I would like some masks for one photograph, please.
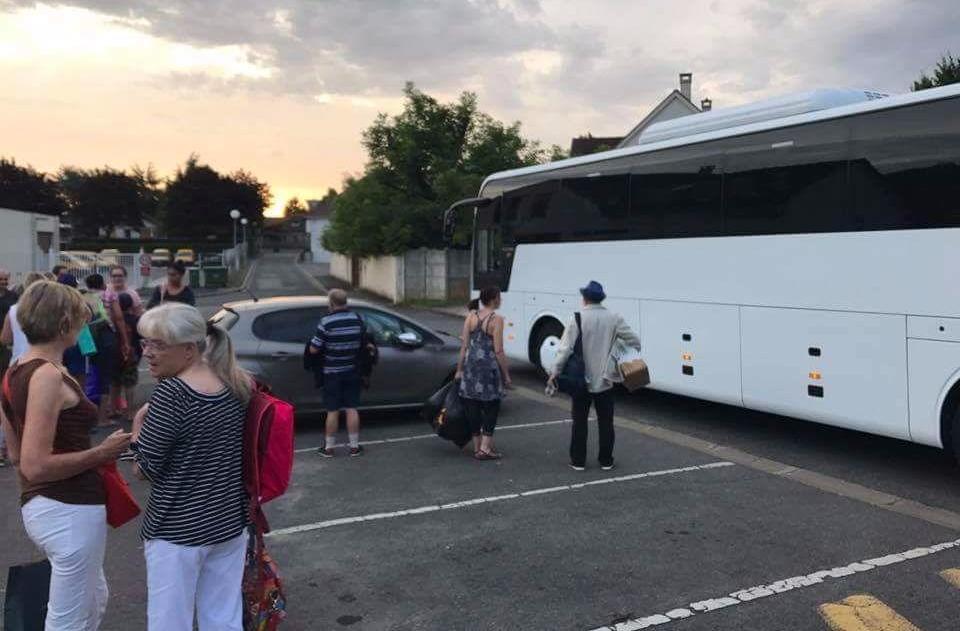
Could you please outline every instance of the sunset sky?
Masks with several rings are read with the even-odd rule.
[[[163,176],[171,174],[192,152],[221,172],[244,167],[272,186],[278,211],[289,197],[315,198],[364,166],[360,135],[379,112],[397,113],[404,81],[411,80],[430,94],[449,100],[465,89],[478,92],[481,109],[505,121],[521,120],[525,136],[568,147],[571,138],[580,134],[623,135],[676,85],[678,72],[694,72],[694,101],[710,96],[716,108],[814,87],[862,87],[902,93],[946,51],[960,52],[960,3],[955,0],[769,0],[648,0],[573,2],[526,0],[473,1],[337,0],[83,0],[45,3],[0,0],[0,155],[52,172],[62,165],[127,167],[152,163]]]

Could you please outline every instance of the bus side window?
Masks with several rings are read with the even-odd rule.
[[[957,114],[956,100],[951,100],[873,113],[852,119],[851,176],[855,202],[854,211],[857,229],[872,230],[960,227],[960,118]],[[897,137],[891,137],[891,130],[896,130]]]
[[[726,235],[792,234],[846,231],[851,229],[850,196],[847,178],[849,124],[841,120],[745,136],[732,141],[729,145],[723,192]]]

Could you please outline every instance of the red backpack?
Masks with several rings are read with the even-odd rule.
[[[244,477],[245,488],[250,497],[255,524],[263,532],[270,532],[260,505],[284,494],[290,482],[294,456],[294,406],[272,395],[266,386],[258,383],[248,405],[243,447]]]

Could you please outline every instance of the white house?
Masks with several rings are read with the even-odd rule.
[[[309,213],[305,216],[306,220],[305,227],[313,263],[331,263],[331,253],[323,248],[322,237],[330,222],[330,216],[332,212],[332,203],[316,200],[308,200]]]
[[[59,216],[10,209],[0,208],[0,266],[11,272],[11,283],[18,283],[28,271],[50,271],[56,263],[60,247],[60,221]]]

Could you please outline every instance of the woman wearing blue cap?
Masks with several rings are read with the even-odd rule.
[[[587,420],[591,404],[597,410],[599,437],[599,464],[603,470],[610,470],[614,468],[613,450],[615,437],[613,424],[614,408],[613,385],[622,381],[613,351],[618,344],[629,348],[640,349],[640,339],[628,326],[621,315],[608,311],[602,304],[606,297],[602,284],[591,280],[586,287],[579,289],[583,299],[583,309],[571,319],[564,331],[559,347],[556,362],[548,383],[555,387],[557,379],[574,350],[579,337],[581,341],[587,388],[573,395],[572,414],[573,422],[570,451],[570,467],[580,472],[585,469],[587,441]]]

